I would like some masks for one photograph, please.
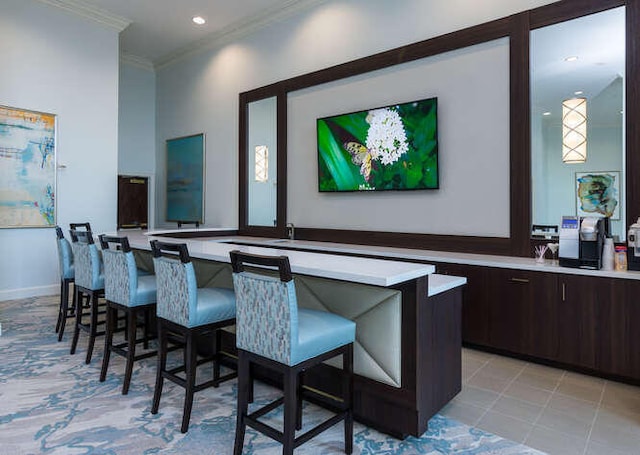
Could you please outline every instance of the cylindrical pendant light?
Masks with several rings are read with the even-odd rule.
[[[564,163],[582,163],[586,162],[587,154],[587,105],[586,98],[574,98],[563,101],[562,106],[562,128],[563,140],[562,159]]]

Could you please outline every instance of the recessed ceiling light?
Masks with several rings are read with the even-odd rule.
[[[568,56],[570,57],[566,57],[565,60],[567,62],[572,62],[578,60],[578,57],[576,56]]]
[[[192,18],[192,20],[193,22],[198,25],[202,25],[206,23],[206,21],[203,17],[199,16],[196,16]]]
[[[545,112],[541,115],[546,116],[550,116],[551,114],[551,112]]]
[[[580,90],[579,91],[575,91],[574,94],[577,95],[582,95],[584,92]]]

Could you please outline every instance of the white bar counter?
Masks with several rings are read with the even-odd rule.
[[[434,273],[436,268],[432,265],[387,260],[289,250],[281,250],[271,247],[260,247],[247,245],[227,243],[217,240],[202,238],[187,239],[183,238],[157,237],[152,233],[144,234],[140,231],[120,232],[128,236],[131,247],[137,249],[150,250],[150,240],[157,240],[170,243],[187,243],[190,256],[195,258],[230,263],[229,251],[238,250],[247,253],[271,256],[285,255],[289,257],[292,273],[364,284],[387,287]]]

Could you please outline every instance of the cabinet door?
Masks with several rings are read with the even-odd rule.
[[[553,359],[557,351],[558,343],[556,304],[557,300],[557,280],[554,274],[504,269],[492,269],[491,278],[490,323],[491,330],[490,341],[493,347],[517,353],[548,359]]]
[[[449,275],[467,277],[467,284],[463,287],[462,320],[462,342],[479,345],[489,345],[489,313],[487,279],[487,269],[482,267],[454,264],[436,264],[436,273]]]
[[[558,324],[560,339],[557,361],[587,368],[596,368],[596,364],[598,336],[597,328],[598,306],[606,302],[601,296],[606,292],[608,280],[600,278],[566,274],[558,274],[560,297],[560,301],[558,305]]]
[[[640,293],[640,282],[633,280],[611,279],[599,279],[602,283],[601,290],[602,296],[607,298],[598,302],[598,346],[597,364],[598,370],[611,374],[640,380],[640,303],[638,297]]]

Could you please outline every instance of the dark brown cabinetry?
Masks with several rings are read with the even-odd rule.
[[[467,285],[462,288],[463,298],[462,321],[462,338],[467,343],[482,345],[487,345],[489,342],[490,331],[489,330],[489,299],[488,288],[486,285],[488,278],[488,269],[484,267],[480,267],[454,264],[441,264],[436,264],[436,272],[440,274],[467,277]]]
[[[597,318],[598,322],[597,326],[599,331],[607,335],[598,337],[597,352],[598,368],[617,376],[640,379],[640,282],[633,280],[621,280],[609,279],[608,298],[602,301],[597,307],[598,311]]]
[[[551,358],[555,355],[558,345],[555,298],[557,294],[557,283],[555,277],[546,273],[528,272],[519,270],[499,269],[492,269],[488,285],[490,289],[490,345],[499,349],[508,350],[536,357]]]
[[[559,284],[560,296],[556,301],[559,331],[563,340],[559,345],[558,355],[554,360],[571,365],[594,369],[598,366],[597,357],[598,339],[606,337],[606,327],[598,327],[598,308],[605,304],[607,292],[611,284],[611,280],[577,275],[563,274],[557,276]]]
[[[464,344],[482,347],[579,370],[632,382],[640,382],[640,281],[617,278],[598,277],[566,273],[552,273],[452,264],[436,264],[437,273],[466,276],[468,281],[463,291],[462,336]]]

